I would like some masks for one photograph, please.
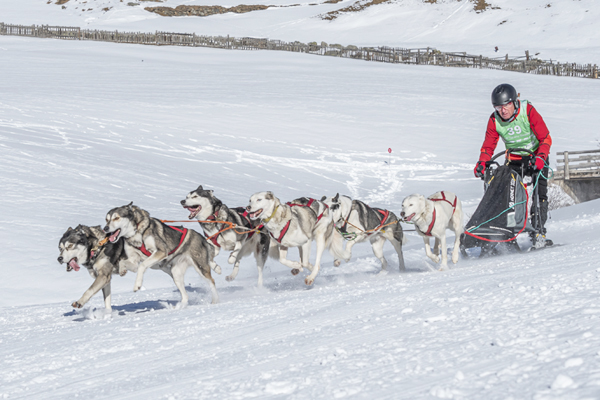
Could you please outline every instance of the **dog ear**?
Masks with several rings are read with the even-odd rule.
[[[96,226],[90,227],[89,228],[91,232],[96,238],[101,239],[105,237],[106,235],[106,234],[100,225]]]
[[[339,200],[339,193],[336,193],[336,196],[332,199],[334,202],[338,202]]]
[[[83,235],[85,239],[82,239],[82,243],[84,243],[87,247],[88,240],[90,237],[94,236],[92,231],[88,226],[82,225],[81,224],[77,226],[76,230],[82,235]]]
[[[265,199],[271,200],[274,199],[274,196],[272,192],[271,191],[267,191],[265,197]]]
[[[327,198],[327,196],[322,196],[321,201],[323,201],[324,202]]]
[[[203,185],[199,185],[197,189],[195,190],[200,191],[204,190],[202,186]]]

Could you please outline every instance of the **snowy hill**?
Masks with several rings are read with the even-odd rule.
[[[151,32],[155,31],[184,32],[206,35],[229,35],[239,37],[263,37],[288,41],[340,43],[344,45],[411,47],[435,47],[442,51],[461,51],[489,57],[524,56],[526,50],[540,59],[600,64],[600,32],[596,24],[600,17],[600,10],[596,0],[529,0],[525,1],[497,0],[484,1],[480,0],[400,0],[378,1],[356,0],[298,2],[294,0],[259,0],[249,1],[225,0],[217,3],[210,0],[121,1],[116,0],[56,0],[47,2],[39,0],[5,0],[0,6],[1,23],[69,25],[93,29],[104,29]],[[269,6],[268,9],[240,14],[231,12],[203,17],[163,17],[145,8],[162,7],[173,9],[179,6],[220,6],[228,9],[241,4]],[[334,20],[324,19],[329,13],[337,13]]]
[[[251,258],[244,259],[237,280],[227,283],[227,253],[216,258],[225,273],[214,276],[222,302],[212,306],[207,285],[193,270],[185,276],[191,305],[178,310],[179,294],[168,275],[152,270],[145,275],[145,290],[132,294],[133,274],[113,278],[113,314],[105,315],[100,293],[81,311],[68,306],[93,282],[84,271],[67,273],[56,261],[58,240],[69,226],[103,224],[107,210],[133,201],[160,219],[187,219],[187,213],[178,202],[201,183],[230,206],[245,206],[251,193],[272,189],[282,200],[342,193],[399,213],[402,198],[414,192],[428,194],[444,189],[458,193],[467,214],[472,213],[482,197],[482,184],[472,173],[490,110],[489,95],[496,84],[509,81],[541,112],[553,135],[553,151],[594,149],[599,145],[595,117],[600,104],[598,81],[492,71],[368,63],[353,60],[271,52],[249,52],[34,39],[2,36],[0,40],[0,209],[0,237],[7,247],[0,257],[0,361],[0,397],[45,399],[84,398],[188,399],[193,398],[486,398],[582,399],[598,397],[600,365],[598,232],[600,200],[552,211],[548,227],[552,239],[563,246],[532,253],[485,259],[463,259],[448,271],[439,273],[425,257],[421,239],[410,231],[404,249],[407,273],[397,272],[398,259],[390,245],[385,248],[391,271],[384,275],[368,244],[355,245],[353,260],[335,269],[328,254],[313,288],[274,260],[268,260],[264,290],[256,287],[256,268]],[[464,23],[509,10],[508,2],[493,3],[501,9],[476,13],[471,2],[390,2],[326,22],[313,16],[345,6],[346,2],[200,18],[165,18],[107,0],[110,10],[76,13],[73,0],[66,7],[30,0],[2,2],[0,10],[4,22],[66,24],[125,30],[164,30],[351,43],[388,44],[442,45],[454,43],[452,50],[481,51],[489,46],[475,23],[473,35],[451,23],[456,16]],[[547,35],[535,35],[530,51],[543,50],[541,57],[588,62],[598,58],[598,47],[575,38],[595,34],[586,24],[599,10],[590,1],[554,1],[549,9],[563,10],[561,29],[541,2],[532,1],[514,11],[515,22],[535,13],[539,23],[557,30]],[[421,37],[395,36],[402,29],[382,23],[400,10],[428,10],[433,7],[424,26],[447,19],[434,30],[423,28]],[[522,37],[500,24],[494,37]],[[160,5],[173,7],[184,2],[168,1]]]

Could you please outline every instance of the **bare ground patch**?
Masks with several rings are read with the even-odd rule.
[[[156,13],[162,16],[198,16],[202,17],[207,16],[232,12],[235,13],[245,13],[253,11],[263,10],[272,6],[258,5],[240,5],[228,8],[220,6],[191,6],[181,5],[174,8],[168,7],[145,7],[144,9],[147,11]]]
[[[333,20],[342,14],[354,12],[359,12],[369,7],[376,5],[391,2],[395,0],[372,0],[367,2],[362,1],[358,1],[351,5],[347,7],[337,10],[332,11],[321,15],[321,18],[325,20]]]
[[[333,20],[342,14],[354,12],[359,12],[369,7],[380,4],[393,2],[396,0],[373,0],[369,1],[358,1],[350,6],[323,14],[320,17],[325,20]],[[467,0],[474,3],[474,10],[478,13],[482,12],[488,9],[498,9],[501,7],[492,6],[484,0]],[[439,0],[423,0],[424,3],[433,4],[437,4]],[[335,3],[342,0],[332,0],[331,1],[327,1],[324,3]],[[459,2],[463,0],[455,0]]]

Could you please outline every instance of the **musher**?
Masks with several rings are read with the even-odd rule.
[[[485,169],[485,162],[492,158],[499,139],[503,140],[507,149],[522,148],[529,150],[534,153],[536,157],[532,157],[527,153],[513,153],[509,155],[508,165],[523,176],[532,176],[534,186],[537,180],[540,206],[541,227],[540,232],[544,240],[546,232],[545,226],[548,212],[547,183],[549,161],[548,157],[552,141],[547,127],[541,116],[528,100],[520,100],[516,90],[511,84],[501,84],[494,89],[491,96],[492,104],[495,110],[491,115],[488,121],[486,132],[479,159],[474,170],[475,177],[482,177]],[[531,220],[535,222],[534,210],[531,210]]]

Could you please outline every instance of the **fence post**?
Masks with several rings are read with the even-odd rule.
[[[564,154],[564,178],[565,180],[569,180],[570,178],[569,170],[569,166],[568,151],[565,151]]]

